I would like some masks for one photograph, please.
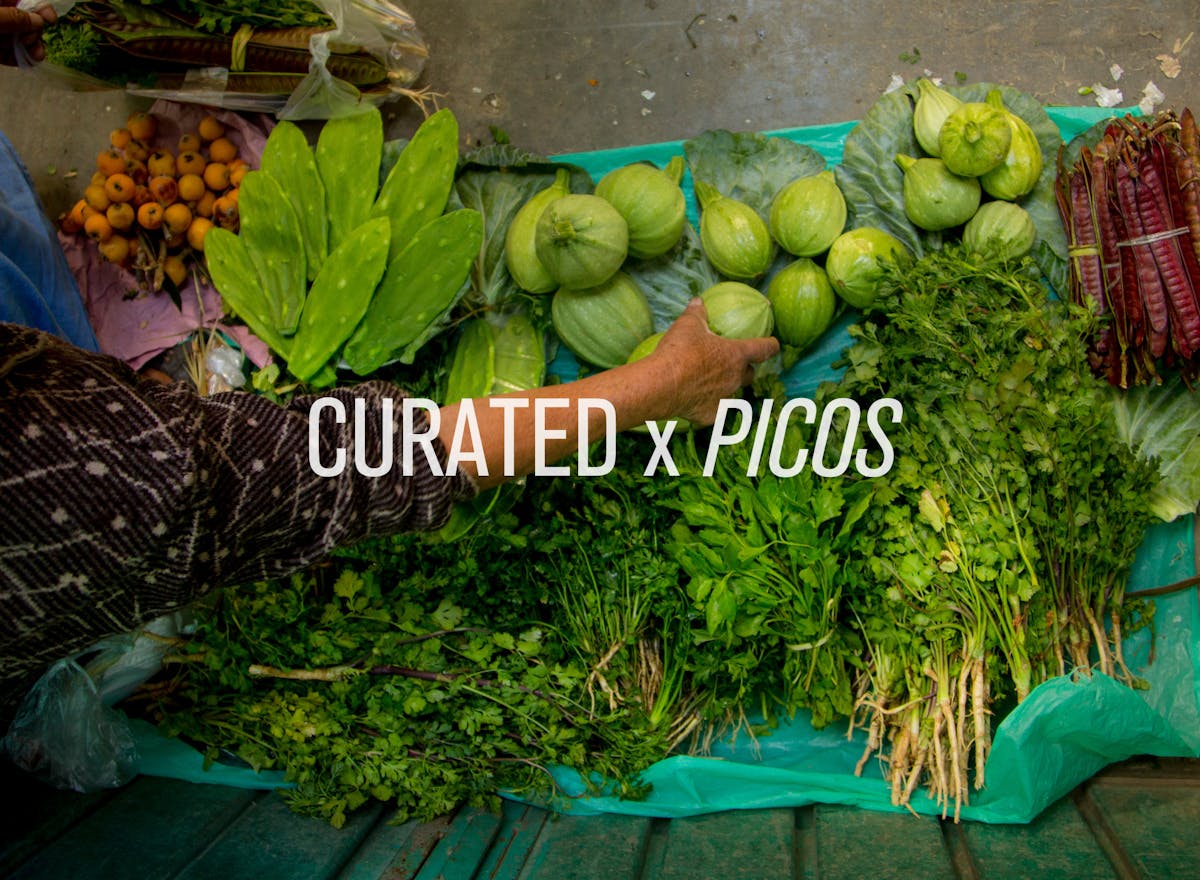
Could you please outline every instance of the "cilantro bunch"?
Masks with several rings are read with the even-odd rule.
[[[1046,677],[1092,668],[1135,684],[1120,655],[1122,629],[1137,611],[1123,603],[1125,578],[1151,517],[1145,496],[1155,473],[1117,438],[1108,395],[1087,368],[1086,350],[1096,317],[1050,296],[1032,265],[988,261],[952,246],[890,271],[881,297],[862,323],[853,328],[842,380],[822,394],[860,398],[893,397],[904,405],[903,421],[893,436],[897,464],[874,483],[874,503],[860,525],[852,607],[866,647],[866,673],[859,683],[857,705],[870,732],[868,754],[892,743],[888,771],[896,804],[904,804],[922,779],[945,807],[966,803],[968,767],[974,763],[976,788],[982,786],[994,704],[1001,699],[1021,700]]]

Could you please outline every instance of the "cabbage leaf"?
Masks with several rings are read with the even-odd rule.
[[[812,147],[785,138],[751,132],[733,132],[726,130],[709,130],[683,144],[693,180],[702,181],[712,185],[723,195],[749,205],[766,220],[775,194],[793,180],[814,175],[826,169],[826,160]]]
[[[1149,492],[1150,509],[1165,522],[1194,511],[1200,502],[1200,394],[1189,389],[1178,375],[1161,386],[1138,386],[1125,391],[1113,388],[1113,408],[1118,436],[1142,459],[1156,459],[1161,480]]]
[[[684,309],[690,300],[721,280],[704,256],[695,228],[689,222],[675,247],[662,256],[648,260],[630,261],[625,269],[646,296],[653,314],[655,332],[664,331]]]
[[[836,178],[848,204],[847,229],[873,225],[894,235],[918,258],[941,247],[947,235],[917,228],[905,216],[902,191],[903,173],[895,162],[896,155],[902,153],[917,157],[925,155],[916,140],[913,128],[913,110],[918,89],[915,82],[880,97],[846,137],[842,161],[835,169]],[[1056,160],[1063,136],[1037,99],[1010,87],[984,83],[961,86],[948,86],[944,89],[965,102],[983,102],[991,89],[999,89],[1006,108],[1028,122],[1044,154],[1042,173],[1033,191],[1018,202],[1032,217],[1038,235],[1031,255],[1054,291],[1067,290],[1067,242],[1054,191]]]
[[[447,210],[465,206],[480,211],[484,224],[483,245],[469,278],[470,289],[464,297],[468,306],[494,308],[526,296],[509,275],[504,256],[504,243],[508,228],[520,207],[532,196],[553,183],[557,169],[565,167],[571,172],[570,187],[572,192],[592,192],[592,179],[584,169],[568,163],[562,163],[503,144],[494,144],[477,149],[462,158]]]

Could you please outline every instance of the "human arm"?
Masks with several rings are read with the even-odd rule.
[[[348,465],[335,478],[315,474],[309,457],[313,402],[322,396],[340,399],[347,418],[317,419],[318,460],[329,463],[340,449],[353,456],[356,400],[364,401],[363,442],[368,464],[378,464],[386,430],[398,451],[404,442],[401,389],[377,381],[294,399],[286,407],[242,391],[202,398],[184,384],[165,386],[139,376],[116,359],[83,351],[45,333],[0,322],[0,435],[12,440],[0,447],[0,482],[9,501],[0,505],[0,572],[8,588],[0,596],[0,706],[10,702],[48,662],[150,620],[222,585],[283,576],[319,559],[331,550],[369,536],[435,529],[448,518],[454,502],[477,491],[470,471],[446,477],[420,465],[407,477],[399,465],[374,478]],[[577,448],[577,401],[591,396],[612,402],[618,430],[677,414],[702,425],[712,419],[720,399],[736,392],[750,377],[751,365],[776,351],[773,340],[725,341],[708,331],[702,308],[693,304],[668,332],[655,354],[638,363],[522,395],[565,399],[569,406],[550,411],[547,428],[561,428],[567,437],[547,445],[547,461],[555,461]],[[481,441],[493,461],[502,455],[500,411],[481,406]],[[533,470],[532,416],[517,423],[519,473]],[[397,414],[389,423],[382,417],[384,400],[391,397]],[[453,423],[457,406],[441,409],[443,431]],[[498,464],[479,487],[499,482]],[[434,457],[445,463],[445,446],[435,440]],[[425,431],[422,413],[412,429]]]
[[[285,407],[253,394],[234,392],[203,398],[182,382],[167,386],[141,377],[115,358],[88,353],[37,330],[0,322],[0,530],[0,706],[7,705],[47,663],[171,611],[220,586],[284,576],[322,558],[328,551],[368,536],[437,528],[449,516],[454,501],[474,493],[467,477],[444,478],[427,469],[372,478],[351,467],[335,479],[318,476],[309,464],[310,398],[298,398]],[[383,399],[403,394],[387,382],[330,391],[353,411],[353,398],[363,399],[372,417],[365,419],[364,445],[376,455],[385,432],[396,428],[380,419]],[[337,448],[353,448],[353,421],[322,421],[317,440],[323,458]]]
[[[45,55],[45,50],[40,35],[44,27],[57,21],[57,15],[52,7],[46,6],[30,11],[17,8],[18,0],[0,0],[0,63],[11,65],[16,64],[11,37],[18,38],[35,61],[41,61]]]
[[[699,426],[711,424],[721,400],[737,393],[753,376],[753,365],[766,360],[779,351],[778,341],[769,337],[739,340],[721,338],[708,329],[703,301],[694,299],[670,328],[652,354],[640,360],[564,384],[495,396],[528,403],[511,409],[512,469],[505,474],[506,411],[485,401],[472,402],[487,473],[482,476],[472,460],[464,458],[463,466],[481,489],[491,488],[508,478],[533,473],[539,442],[547,465],[578,449],[580,400],[607,399],[615,414],[614,431],[623,431],[652,420],[677,417]],[[441,407],[438,434],[444,446],[451,449],[462,403]],[[597,439],[606,428],[603,411],[591,408],[586,429],[591,440]],[[543,410],[543,436],[539,439],[534,404],[540,399],[560,404]]]

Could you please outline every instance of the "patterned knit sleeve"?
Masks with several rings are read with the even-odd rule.
[[[331,412],[316,421],[320,462],[329,463],[344,449],[347,464],[338,476],[318,476],[310,461],[310,408],[314,398],[296,398],[286,407],[252,394],[235,392],[202,397],[183,385],[165,386],[140,377],[116,359],[84,352],[37,331],[0,323],[0,581],[0,654],[7,663],[47,662],[106,635],[127,631],[218,586],[281,576],[317,560],[332,549],[374,535],[436,528],[446,521],[456,500],[470,497],[476,489],[468,476],[439,474],[446,451],[432,439],[433,462],[417,451],[409,476],[402,469],[404,392],[388,383],[374,381],[328,393],[343,405],[347,418],[339,423]],[[361,460],[379,466],[388,440],[393,446],[394,466],[378,476],[363,476],[355,465],[355,405],[362,408]],[[428,412],[415,407],[414,433],[428,428]],[[394,417],[384,423],[385,400],[391,400]]]

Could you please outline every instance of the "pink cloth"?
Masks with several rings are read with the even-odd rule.
[[[81,293],[102,351],[122,359],[135,370],[205,327],[220,330],[237,342],[251,362],[260,368],[271,360],[267,346],[242,325],[226,325],[220,320],[225,316],[219,293],[208,284],[188,280],[181,290],[181,308],[177,308],[168,294],[139,291],[136,274],[104,261],[95,247],[83,234],[69,235],[58,232],[70,268]],[[214,108],[159,100],[149,109],[159,123],[154,145],[175,151],[181,134],[195,131],[201,119],[211,113],[226,126],[226,136],[239,147],[239,155],[256,168],[273,121],[270,116],[247,117]]]

